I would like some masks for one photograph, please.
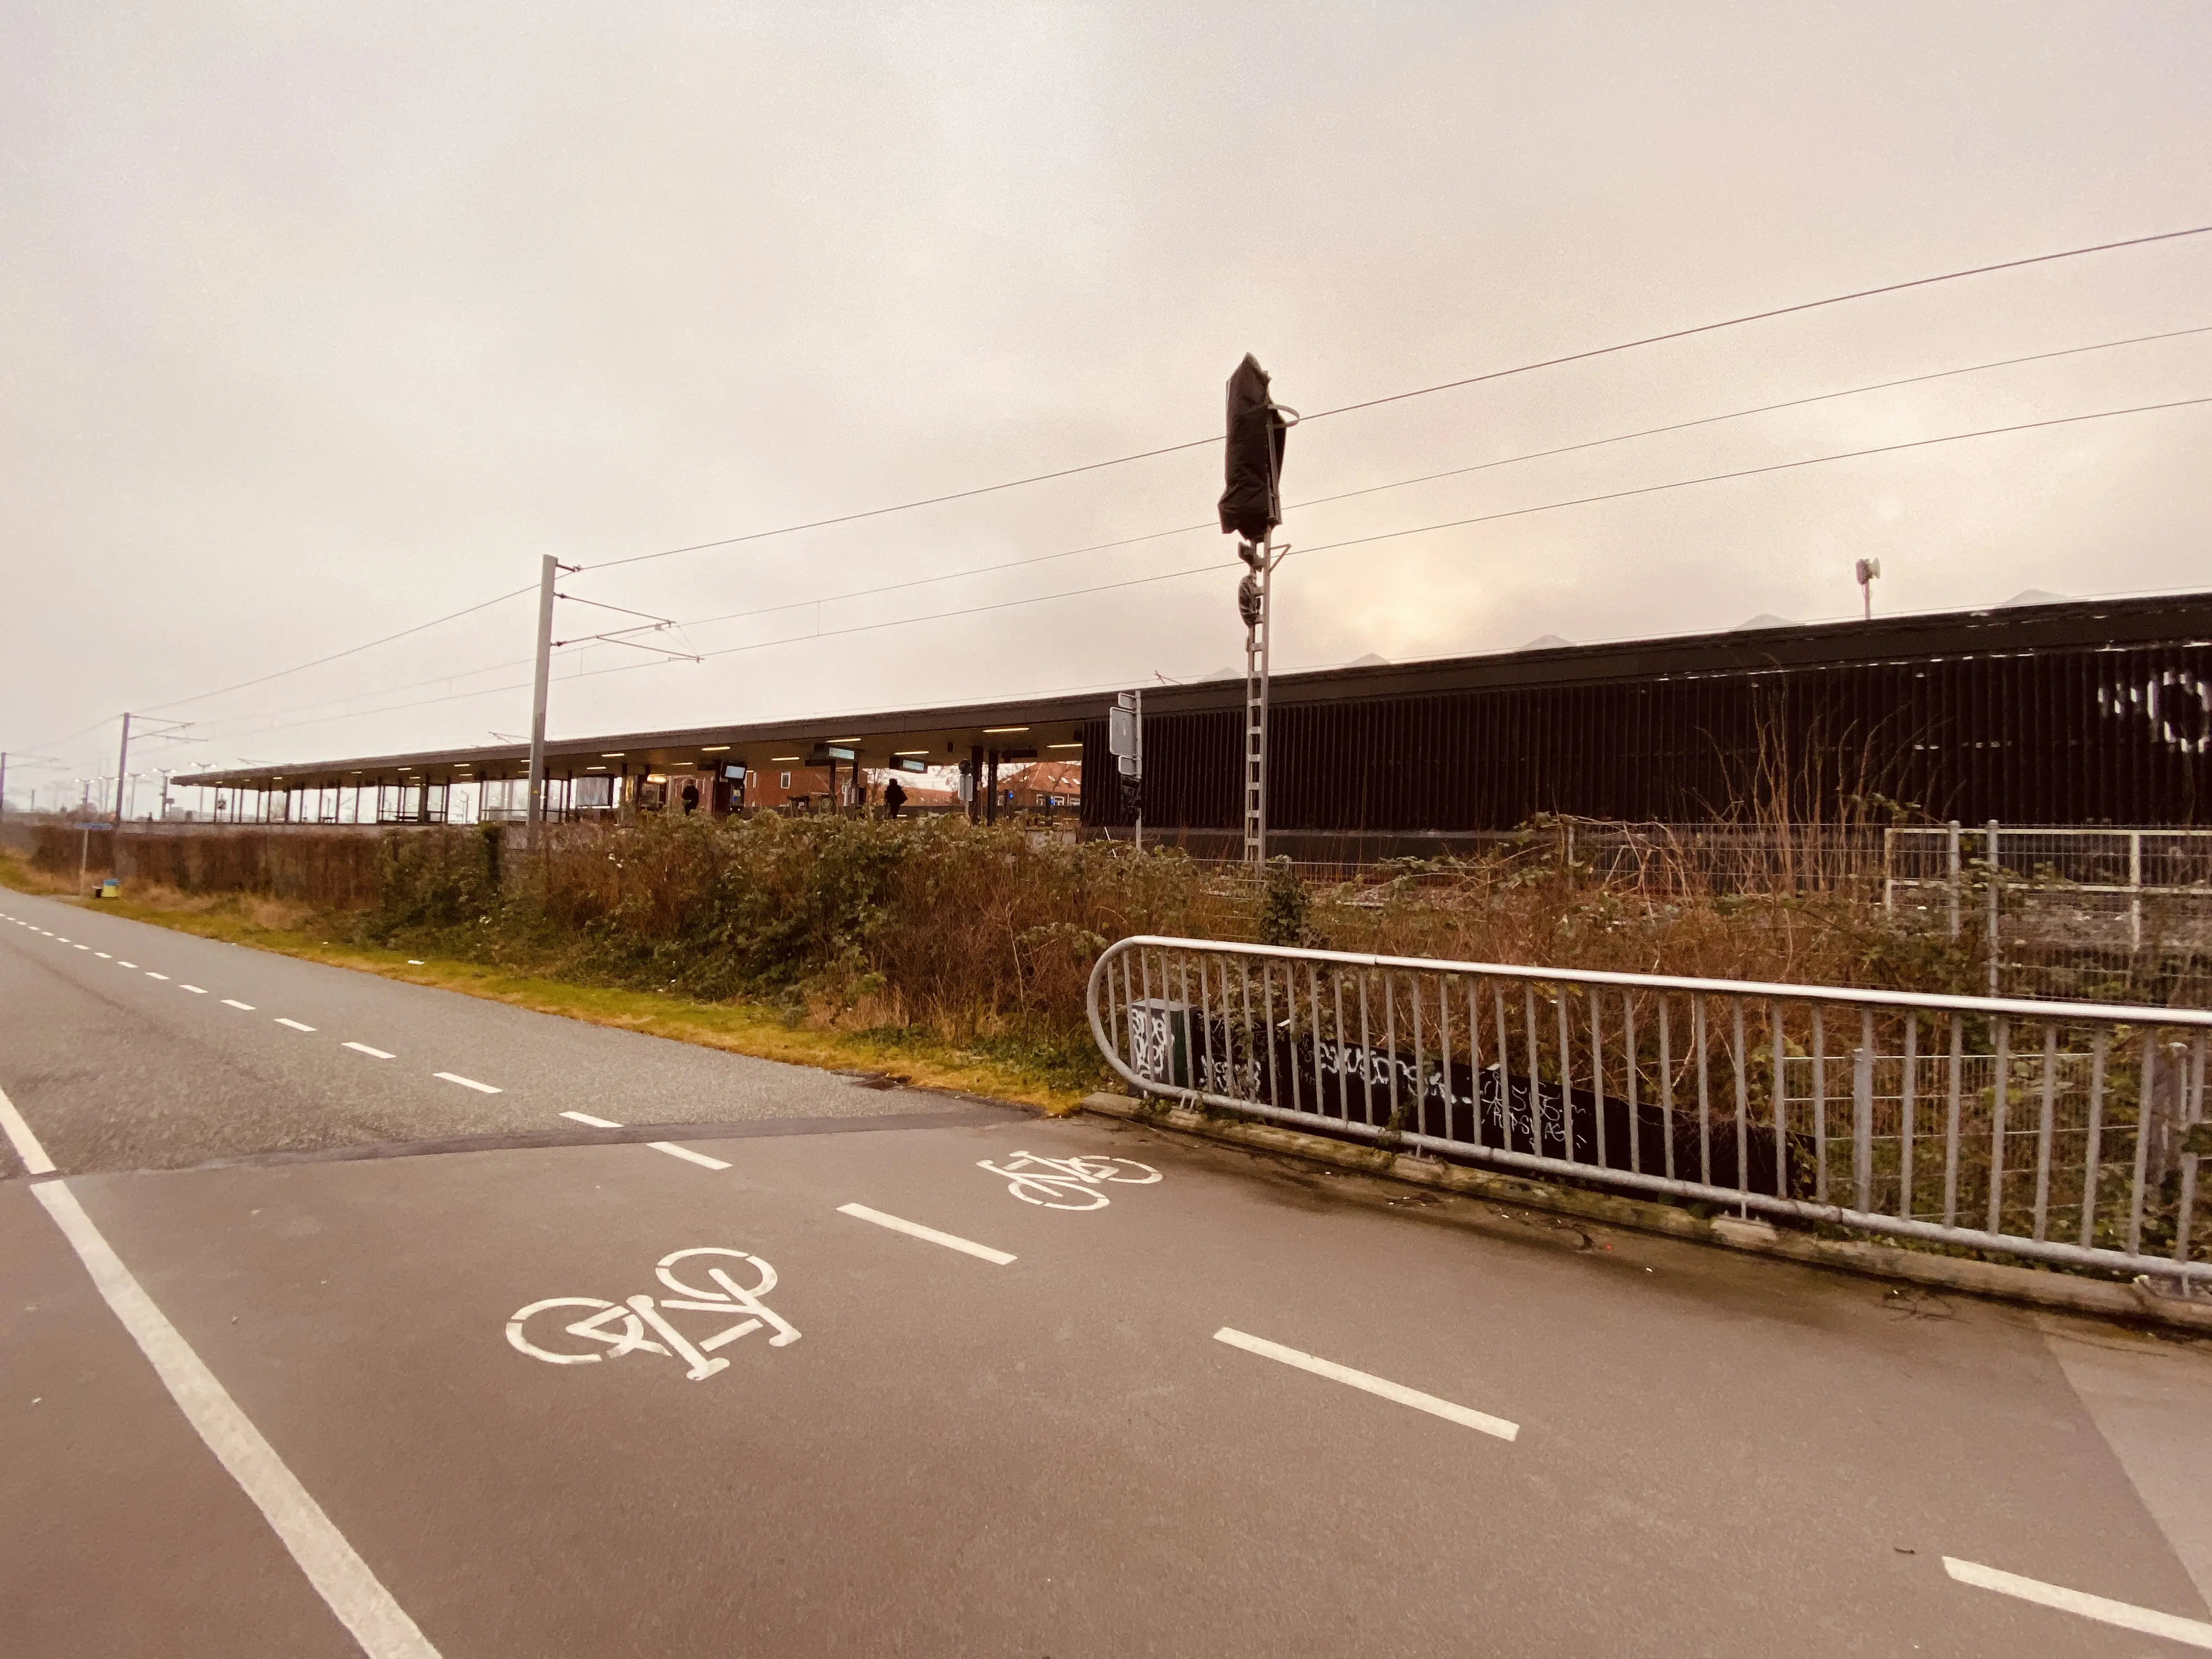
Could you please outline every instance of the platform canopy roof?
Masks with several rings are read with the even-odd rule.
[[[1588,646],[1547,641],[1516,651],[1401,663],[1369,659],[1345,667],[1275,675],[1272,698],[1278,706],[1364,701],[1480,688],[1587,684],[1778,670],[1825,665],[2212,638],[2212,592],[2140,598],[2045,602],[2039,594],[1987,610],[1771,626]],[[832,747],[874,769],[904,761],[950,766],[980,749],[1011,760],[1078,758],[1086,723],[1103,720],[1114,693],[1102,689],[1000,702],[695,726],[548,741],[548,775],[554,778],[703,769],[736,762],[759,771],[827,763]],[[175,786],[276,790],[399,783],[447,784],[526,776],[527,745],[515,744],[218,769],[174,778]],[[1231,710],[1242,703],[1242,677],[1144,687],[1147,715]]]

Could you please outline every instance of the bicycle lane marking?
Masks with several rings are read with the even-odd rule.
[[[35,1182],[33,1194],[74,1249],[107,1305],[137,1345],[196,1432],[258,1509],[326,1604],[371,1659],[441,1659],[434,1647],[130,1272],[61,1178]],[[0,1122],[27,1169],[37,1174],[54,1167],[11,1102],[0,1091]]]
[[[761,1300],[778,1285],[775,1267],[763,1258],[729,1247],[700,1246],[672,1252],[656,1264],[655,1273],[664,1286],[680,1294],[658,1299],[648,1293],[633,1294],[619,1304],[590,1297],[553,1297],[526,1304],[506,1322],[506,1340],[520,1353],[559,1366],[588,1364],[637,1352],[680,1358],[688,1364],[687,1379],[700,1382],[725,1370],[730,1362],[706,1355],[764,1327],[775,1330],[769,1346],[781,1348],[800,1340],[801,1333]],[[559,1352],[541,1346],[527,1334],[531,1320],[550,1309],[591,1309],[590,1316],[562,1327],[562,1334],[603,1345],[607,1352]],[[750,1289],[739,1286],[722,1266],[708,1266],[705,1271],[717,1288],[702,1290],[676,1277],[676,1263],[698,1256],[720,1256],[751,1263],[757,1281]],[[671,1310],[720,1315],[744,1313],[746,1316],[694,1344],[665,1315]],[[657,1342],[644,1334],[648,1327],[662,1341]]]
[[[1081,1212],[1108,1208],[1111,1200],[1099,1188],[1107,1182],[1141,1185],[1157,1184],[1163,1179],[1159,1170],[1124,1158],[1079,1154],[1055,1158],[1022,1151],[1012,1153],[1004,1165],[980,1159],[976,1166],[1008,1180],[1009,1195],[1042,1207]]]

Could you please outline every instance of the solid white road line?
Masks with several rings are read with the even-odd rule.
[[[490,1094],[503,1092],[500,1088],[448,1072],[439,1072],[433,1074],[437,1079],[454,1083],[477,1091]]]
[[[28,1175],[51,1174],[56,1168],[21,1115],[3,1091],[0,1091],[0,1123]]]
[[[222,999],[223,1006],[227,1006],[240,1011],[251,1012],[254,1011],[254,1005],[251,1005],[232,999]]]
[[[1947,1573],[1954,1580],[2101,1622],[2201,1649],[2212,1649],[2212,1625],[2051,1584],[1948,1556],[1942,1559]]]
[[[191,994],[206,994],[204,988],[194,985],[180,982],[178,988]]]
[[[646,1143],[651,1148],[712,1170],[726,1170],[732,1166],[727,1163],[690,1150],[675,1143],[662,1141]]]
[[[392,1054],[356,1042],[346,1042],[342,1046],[366,1055],[380,1060],[390,1060],[395,1057]]]
[[[610,1128],[622,1127],[619,1123],[574,1110],[563,1110],[558,1115],[588,1126]]]
[[[1015,1255],[854,1203],[839,1206],[839,1212],[912,1237],[931,1242],[999,1265],[1008,1265],[1018,1259]]]
[[[1215,1332],[1216,1340],[1253,1353],[1276,1360],[1510,1442],[1517,1438],[1518,1425],[1338,1364],[1225,1327]]]
[[[131,1273],[62,1181],[36,1185],[34,1193],[70,1243],[112,1311],[137,1342],[195,1430],[263,1514],[315,1588],[370,1659],[438,1659],[437,1651]]]
[[[313,1033],[316,1028],[287,1018],[278,1017],[273,1022],[302,1033]]]

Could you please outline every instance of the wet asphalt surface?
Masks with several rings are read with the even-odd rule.
[[[2212,1585],[2212,1356],[2188,1345],[1556,1221],[1093,1120],[1059,1121],[585,1026],[0,894],[0,1085],[122,1261],[442,1655],[1802,1654],[2145,1655],[2173,1644],[1953,1582],[1946,1555],[2200,1620]],[[12,1654],[323,1655],[359,1650],[172,1401],[47,1214],[13,1152],[0,1155],[0,1649]],[[1516,1425],[1510,1441],[1231,1345],[1224,1328],[1330,1360]],[[625,1341],[631,1296],[686,1300],[656,1269],[674,1253],[672,1274],[712,1299],[671,1319],[698,1361]],[[721,1262],[751,1285],[775,1319],[703,1349],[744,1320],[702,1274]],[[1012,1256],[992,1261],[847,1212],[850,1205]],[[563,1110],[630,1126],[617,1140]]]

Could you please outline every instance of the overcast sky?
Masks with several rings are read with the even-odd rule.
[[[12,4],[0,17],[0,744],[65,763],[9,772],[9,793],[112,764],[118,710],[192,720],[199,744],[140,754],[164,766],[362,756],[523,732],[534,611],[526,597],[310,672],[209,695],[526,586],[546,552],[586,566],[1200,439],[1219,429],[1224,380],[1249,349],[1309,411],[1793,301],[2042,252],[2212,222],[2212,8],[2202,4],[955,7]],[[1587,641],[1855,612],[1854,559],[1879,556],[1882,611],[1984,605],[2031,587],[2082,595],[2204,584],[2212,409],[2089,421],[1554,510],[1289,559],[1279,582],[1279,667],[1504,650],[1547,633]],[[866,597],[851,592],[1210,523],[1219,458],[1203,448],[992,496],[570,577],[562,591],[688,623],[664,641],[713,656],[671,666],[612,645],[561,653],[550,720],[557,735],[906,706],[1202,675],[1241,657],[1228,543],[1212,528]],[[1824,392],[2212,324],[2212,235],[1929,288],[1316,422],[1292,434],[1284,485],[1291,503]],[[1302,547],[1917,438],[2212,394],[2212,332],[1925,381],[1299,507],[1284,533]],[[625,620],[564,604],[562,638]]]

